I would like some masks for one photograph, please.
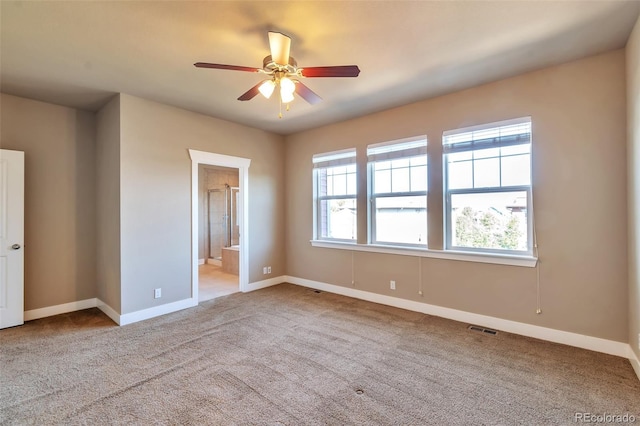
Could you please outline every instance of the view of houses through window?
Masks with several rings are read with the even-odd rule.
[[[474,194],[452,194],[451,198],[452,246],[457,247],[482,248],[527,251],[527,192],[498,192],[496,193]]]

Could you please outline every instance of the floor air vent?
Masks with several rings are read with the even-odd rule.
[[[470,330],[476,332],[492,335],[496,335],[498,331],[494,330],[476,326],[471,325],[467,328]]]

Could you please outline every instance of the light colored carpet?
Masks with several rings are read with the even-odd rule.
[[[640,420],[640,383],[626,359],[503,333],[493,336],[468,331],[466,324],[285,284],[249,293],[238,293],[206,302],[195,308],[118,328],[96,308],[34,321],[19,327],[0,331],[0,424],[66,424],[294,425],[370,425],[573,424],[574,412],[633,414]]]

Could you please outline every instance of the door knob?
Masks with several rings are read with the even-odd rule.
[[[11,247],[12,249],[17,250],[21,248],[22,247],[18,244],[13,244]]]

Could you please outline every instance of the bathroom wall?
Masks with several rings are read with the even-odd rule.
[[[226,229],[224,225],[225,205],[225,184],[231,187],[239,187],[239,176],[238,169],[200,165],[201,187],[200,197],[202,209],[201,212],[204,219],[203,230],[200,234],[201,241],[199,245],[203,247],[200,259],[217,258],[221,257],[221,249],[224,247],[226,239],[225,235]],[[239,231],[238,227],[232,225],[232,230],[235,242],[237,242]],[[211,193],[211,203],[209,203],[208,196],[208,191],[214,189],[220,191]],[[208,237],[212,240],[210,244]]]

